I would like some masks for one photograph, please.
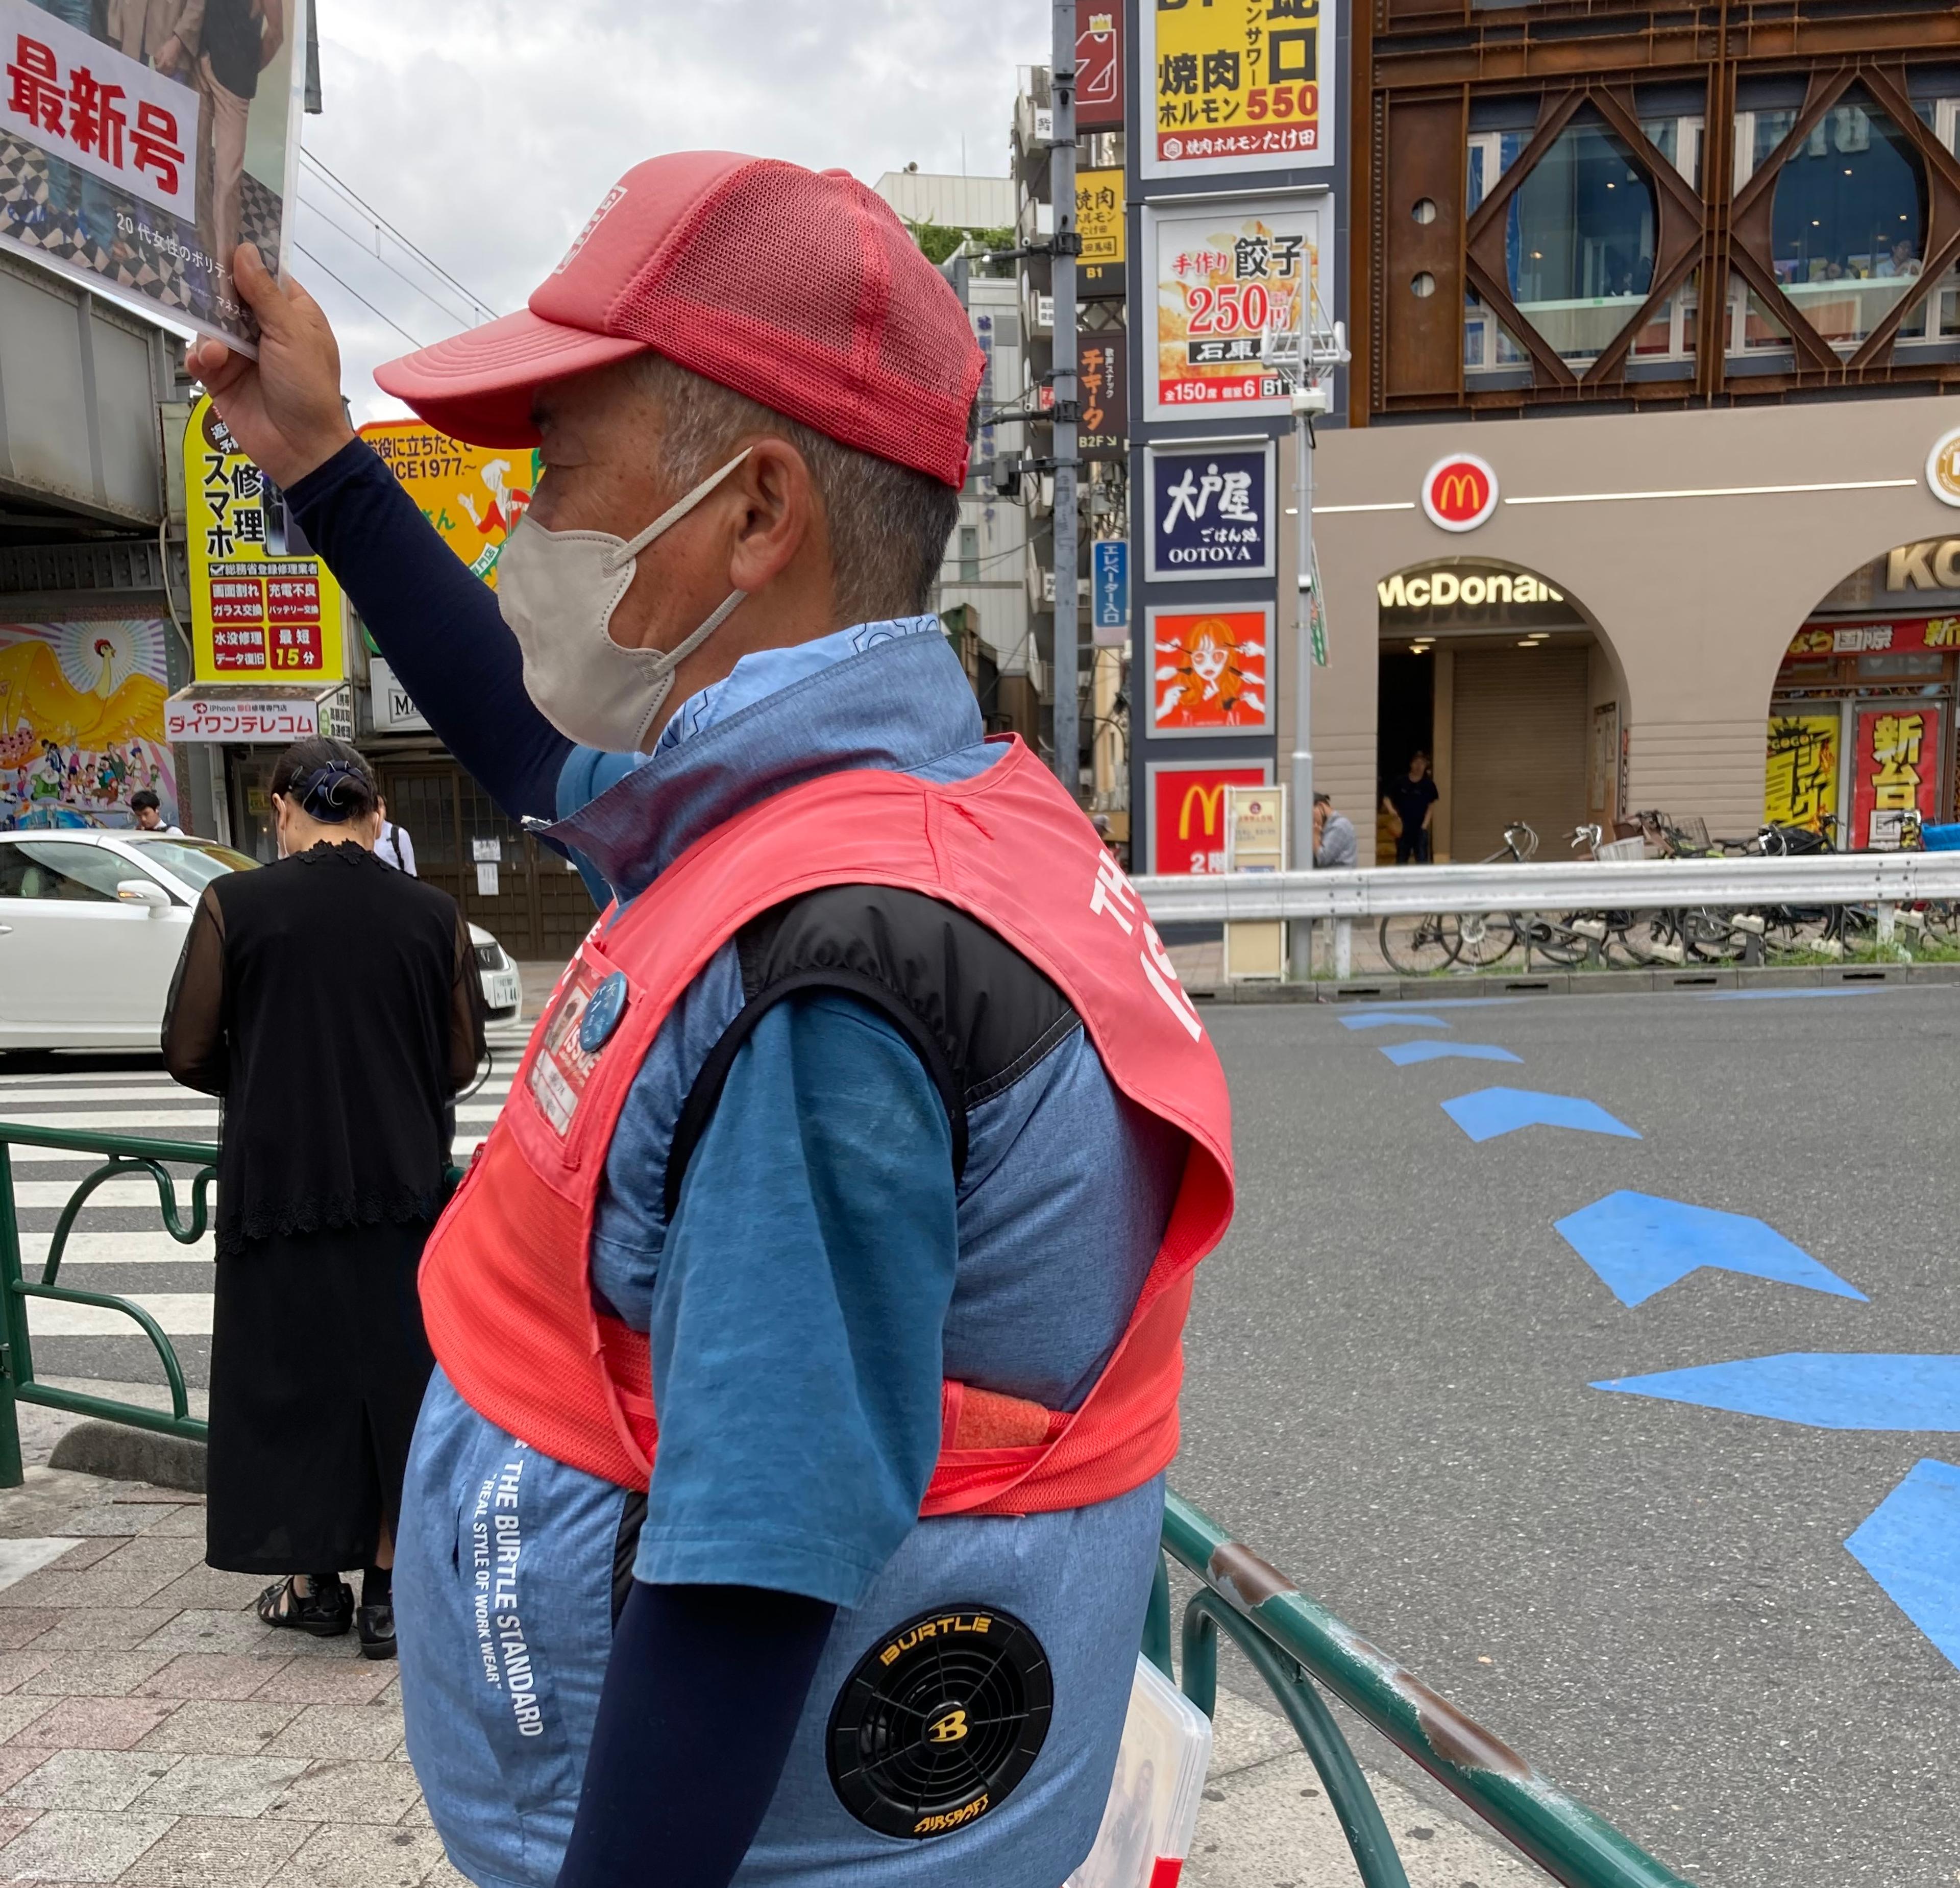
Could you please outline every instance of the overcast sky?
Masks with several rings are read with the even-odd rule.
[[[616,177],[637,161],[671,150],[718,147],[851,171],[867,183],[915,161],[921,170],[961,171],[975,175],[1005,175],[1016,66],[1046,62],[1052,8],[1042,0],[475,0],[469,7],[434,7],[398,0],[318,0],[325,113],[305,120],[304,145],[393,224],[501,314],[519,307]],[[460,326],[322,216],[360,234],[358,215],[307,176],[296,237],[316,259],[294,255],[291,266],[333,316],[357,421],[400,412],[371,383],[373,365]],[[323,264],[406,331],[412,342],[323,275]],[[419,280],[428,279],[384,243],[384,253]]]

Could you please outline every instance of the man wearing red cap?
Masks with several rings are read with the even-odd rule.
[[[452,1860],[485,1888],[985,1883],[1058,1888],[1090,1848],[1107,1794],[1153,1569],[1192,1269],[1230,1217],[1229,1116],[1217,1062],[1140,903],[1078,811],[1019,743],[988,743],[960,667],[925,605],[958,511],[982,364],[960,307],[886,206],[848,177],[716,152],[641,164],[610,192],[526,310],[381,369],[381,385],[459,438],[541,451],[545,473],[487,591],[451,556],[342,417],[334,342],[316,305],[240,249],[236,275],[262,325],[256,364],[200,343],[192,357],[237,438],[282,486],[422,710],[485,787],[612,901],[555,989],[498,1122],[428,1248],[422,1293],[438,1369],[418,1426],[398,1549],[397,1600],[410,1750]]]

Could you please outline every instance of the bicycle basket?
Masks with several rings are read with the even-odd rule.
[[[1710,842],[1708,829],[1705,818],[1701,816],[1684,816],[1678,819],[1671,819],[1667,823],[1669,829],[1680,840],[1695,847],[1707,847]]]
[[[1602,842],[1596,847],[1594,855],[1596,859],[1603,862],[1634,862],[1643,860],[1647,855],[1646,841],[1641,837],[1631,837]]]

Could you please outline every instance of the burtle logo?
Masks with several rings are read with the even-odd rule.
[[[1461,533],[1477,528],[1491,517],[1498,503],[1498,485],[1495,473],[1487,462],[1472,454],[1455,454],[1431,466],[1422,482],[1421,501],[1425,514],[1440,529]]]
[[[622,185],[614,186],[594,212],[553,271],[554,275],[564,272],[578,256],[606,216],[627,193]]]

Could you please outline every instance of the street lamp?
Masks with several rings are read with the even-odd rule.
[[[1262,370],[1283,384],[1288,393],[1293,422],[1297,514],[1297,571],[1294,617],[1295,714],[1294,745],[1290,757],[1290,865],[1294,871],[1312,870],[1313,772],[1311,740],[1315,591],[1311,522],[1312,415],[1333,410],[1333,371],[1350,361],[1343,323],[1325,323],[1309,279],[1294,299],[1297,320],[1270,321],[1263,336]],[[1292,975],[1303,980],[1312,975],[1312,925],[1308,921],[1294,921],[1289,943]]]

